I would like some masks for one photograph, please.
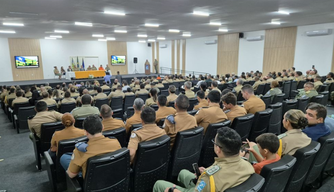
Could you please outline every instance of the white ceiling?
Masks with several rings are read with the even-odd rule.
[[[137,41],[140,39],[146,39],[157,38],[157,36],[165,36],[166,40],[187,38],[181,36],[183,32],[191,32],[192,38],[216,35],[224,33],[218,31],[219,26],[212,26],[208,24],[211,21],[219,21],[224,24],[220,27],[229,29],[229,33],[243,32],[260,30],[292,26],[297,26],[321,23],[330,23],[334,21],[334,0],[232,0],[1,0],[0,5],[0,30],[15,30],[16,34],[0,34],[0,37],[11,38],[37,38],[42,39],[47,36],[56,34],[52,32],[57,29],[62,30],[69,30],[70,34],[62,34],[64,40],[98,40],[91,35],[96,33],[103,34],[107,37],[115,37],[117,41]],[[110,10],[125,11],[125,16],[106,15],[102,12]],[[3,26],[2,22],[23,22],[26,26],[20,27]],[[195,10],[210,12],[210,17],[195,16],[191,13]],[[94,27],[75,26],[74,21],[83,22],[92,22]],[[151,28],[143,26],[146,23],[156,23],[160,24],[160,28]],[[114,29],[124,29],[128,30],[128,34],[115,34]],[[270,24],[271,19],[280,19],[282,23],[280,26]],[[276,13],[280,9],[290,11],[291,15],[283,15]],[[167,29],[180,29],[181,33],[177,34],[169,33]],[[138,33],[146,33],[149,38],[137,38]],[[12,12],[19,12],[20,14]]]

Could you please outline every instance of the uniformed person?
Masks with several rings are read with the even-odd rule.
[[[98,108],[94,106],[91,106],[92,100],[90,95],[86,94],[84,94],[81,99],[82,106],[81,107],[77,107],[74,109],[73,109],[71,113],[74,117],[75,118],[83,118],[93,114],[95,114],[99,115],[100,113]]]
[[[240,78],[240,80],[239,78],[237,82],[236,83],[236,87],[234,87],[234,89],[237,94],[238,96],[238,94],[242,88],[243,86],[244,80]]]
[[[151,90],[151,84],[149,78],[147,81],[146,79],[145,85],[145,89],[149,90],[150,88]]]
[[[157,123],[162,119],[166,118],[169,115],[175,115],[176,111],[173,107],[169,107],[165,106],[167,105],[167,97],[163,95],[160,95],[158,98],[157,104],[159,107],[159,108],[156,112],[156,123]]]
[[[263,81],[262,83],[257,75],[254,79],[255,81],[255,82],[252,87],[253,87],[254,90],[258,90],[257,89],[260,84],[263,84]]]
[[[306,82],[304,85],[304,90],[300,91],[296,96],[295,99],[307,97],[309,98],[309,100],[313,97],[318,95],[318,93],[314,88],[314,84],[311,82]]]
[[[241,90],[243,98],[247,100],[243,103],[245,110],[246,108],[247,113],[251,113],[254,114],[257,112],[265,110],[265,104],[262,99],[259,98],[254,95],[254,91],[252,86],[247,84],[248,85],[244,85]]]
[[[96,66],[94,65],[93,64],[91,70],[97,70]]]
[[[145,84],[140,84],[140,90],[138,90],[135,92],[136,96],[139,94],[149,94],[149,93],[145,88]]]
[[[98,95],[94,96],[94,100],[99,99],[105,99],[109,97],[104,93],[101,91],[103,91],[101,87],[97,87],[97,94]]]
[[[28,99],[24,97],[23,98],[23,94],[22,90],[16,90],[16,97],[12,102],[12,106],[13,108],[15,104],[20,103],[24,103],[29,102],[29,99]]]
[[[288,76],[288,73],[286,72],[283,73],[283,78],[282,79],[283,81],[287,81],[290,80]]]
[[[125,95],[122,90],[122,86],[120,85],[118,85],[117,88],[118,89],[114,91],[116,92],[110,92],[109,96],[108,94],[108,99],[111,100],[112,100],[112,98],[116,97],[120,97],[121,96],[124,100]]]
[[[214,80],[214,82],[213,80],[211,84],[212,88],[211,90],[215,90],[219,92],[221,95],[221,90],[218,89],[218,85],[217,81]]]
[[[191,90],[192,84],[190,81],[188,81],[184,83],[185,95],[186,96],[190,99],[191,98],[195,98],[195,95],[193,91]]]
[[[175,115],[169,115],[165,120],[165,122],[163,126],[167,134],[167,135],[171,137],[171,150],[173,146],[177,132],[183,131],[194,128],[198,125],[197,124],[195,117],[187,113],[187,110],[189,106],[189,98],[184,95],[179,95],[175,101],[174,105],[176,110],[177,111]]]
[[[82,97],[84,95],[88,95],[92,98],[91,99],[92,104],[94,102],[94,98],[90,95],[88,89],[84,89],[82,92],[82,96],[78,96],[76,100],[77,106],[80,106]]]
[[[283,81],[282,77],[282,73],[280,72],[277,73],[278,75],[275,80],[279,82],[282,82]]]
[[[5,98],[5,97],[7,94],[7,88],[5,84],[3,87],[2,85],[2,91],[0,97],[3,102]]]
[[[317,90],[318,90],[318,88],[322,85],[324,84],[321,82],[321,78],[322,79],[319,75],[315,77],[314,80],[314,89]]]
[[[246,109],[237,105],[237,98],[234,93],[230,92],[222,96],[222,102],[224,106],[223,110],[225,113],[228,119],[232,122],[233,122],[234,118],[246,115],[247,113]]]
[[[127,96],[135,95],[130,87],[128,87],[127,90],[128,91],[124,93],[126,97]]]
[[[295,79],[293,80],[298,81],[304,80],[303,75],[301,71],[296,71],[295,74]]]
[[[41,125],[44,123],[49,123],[59,121],[61,121],[62,117],[63,114],[60,113],[56,111],[48,111],[47,105],[44,101],[40,101],[36,103],[35,108],[36,114],[32,119],[28,119],[28,126],[31,132],[37,136],[38,137],[40,137],[41,131]],[[31,134],[30,135],[31,140],[33,136],[32,134]]]
[[[94,86],[93,89],[94,90],[89,91],[90,96],[91,95],[93,95],[97,94],[97,90],[98,86]]]
[[[274,80],[273,82],[272,80],[270,87],[272,88],[264,95],[270,95],[271,97],[271,101],[273,100],[274,96],[282,93],[282,91],[283,90],[279,89],[279,85],[278,81]]]
[[[141,114],[141,119],[142,127],[140,128],[134,129],[131,133],[130,139],[129,141],[128,148],[130,152],[131,163],[133,163],[133,161],[135,157],[136,152],[138,148],[139,143],[146,141],[152,140],[160,137],[167,134],[166,133],[166,132],[155,124],[156,116],[155,110],[153,108],[149,107],[144,107]]]
[[[68,154],[65,154],[61,157],[60,162],[62,166],[67,173],[70,178],[73,178],[78,175],[79,172],[82,171],[82,175],[85,180],[87,164],[87,160],[91,157],[107,153],[113,152],[117,150],[121,149],[121,146],[117,139],[113,139],[107,138],[102,134],[103,126],[100,119],[98,115],[89,115],[83,122],[83,127],[87,136],[89,140],[87,143],[77,143],[72,155]]]
[[[325,83],[330,84],[328,83],[333,83],[334,81],[334,73],[333,72],[329,72],[327,75],[327,77]]]
[[[73,85],[70,89],[71,97],[77,97],[81,95],[75,91],[77,90],[75,89]]]
[[[102,121],[103,127],[104,125],[104,129],[103,131],[111,130],[121,128],[121,127],[125,128],[125,125],[123,121],[118,119],[114,119],[113,116],[112,118],[113,112],[109,105],[105,104],[104,103],[101,107],[100,114],[103,120]]]
[[[167,104],[168,106],[169,102],[174,102],[178,96],[179,95],[174,94],[176,93],[176,87],[174,85],[170,85],[168,89],[169,95],[167,97]]]
[[[156,87],[159,88],[164,88],[164,86],[161,79],[160,81],[159,79],[158,84],[156,84]]]
[[[45,87],[44,85],[45,89],[50,90],[48,89],[52,89],[51,85],[50,87],[49,84],[50,83],[45,83]]]
[[[117,89],[117,88],[120,84],[118,81],[118,79],[114,79],[114,81],[112,85],[112,90]]]
[[[145,107],[146,106],[156,105],[157,103],[156,104],[157,100],[157,89],[153,88],[149,91],[150,98],[146,99],[145,103]]]
[[[198,110],[203,107],[208,107],[209,105],[208,101],[205,99],[205,94],[202,90],[198,90],[200,91],[197,91],[196,96],[197,94],[197,99],[199,103],[198,104],[194,106],[194,110]]]
[[[217,135],[213,141],[215,154],[218,156],[215,160],[214,164],[208,168],[200,167],[199,169],[201,173],[196,182],[196,175],[187,170],[183,170],[179,173],[178,180],[184,186],[176,186],[172,183],[166,181],[158,180],[155,184],[153,188],[153,192],[165,192],[170,189],[175,192],[214,192],[218,191],[221,192],[233,187],[240,185],[248,179],[254,173],[254,169],[250,163],[246,161],[239,157],[239,153],[241,146],[242,141],[239,134],[234,130],[227,127],[224,127],[217,130]]]
[[[207,98],[209,106],[210,107],[204,107],[199,110],[196,114],[195,116],[198,126],[203,127],[204,129],[204,133],[205,133],[207,128],[209,125],[209,124],[221,122],[227,120],[227,117],[223,110],[221,109],[219,104],[220,100],[220,94],[219,92],[214,90],[209,93]]]
[[[42,92],[42,94],[41,94],[43,98],[43,99],[40,100],[46,102],[48,106],[54,105],[58,106],[57,102],[53,99],[49,98],[49,93],[47,92]]]
[[[6,95],[4,100],[5,104],[7,104],[8,106],[9,102],[8,104],[9,99],[15,99],[16,97],[16,92],[15,94],[16,89],[13,87],[11,87],[9,91],[8,93],[7,91],[7,95]]]
[[[59,100],[59,105],[63,104],[72,103],[76,103],[76,100],[75,99],[70,97],[70,92],[66,91],[64,95],[65,96],[60,102]]]
[[[137,98],[134,100],[133,109],[134,107],[134,112],[133,116],[132,116],[128,119],[126,120],[125,129],[126,127],[126,132],[129,133],[131,126],[135,124],[141,124],[141,116],[140,118],[141,111],[144,105],[144,103],[143,99],[139,98]]]
[[[107,85],[106,86],[106,82],[104,81],[102,86],[101,87],[102,90],[109,89],[111,88]]]

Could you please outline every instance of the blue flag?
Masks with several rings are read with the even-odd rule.
[[[77,56],[77,68],[81,67],[79,65],[79,60]]]
[[[82,61],[82,66],[85,70],[84,60],[83,58]]]

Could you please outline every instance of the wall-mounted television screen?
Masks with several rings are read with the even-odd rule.
[[[15,56],[15,64],[16,68],[35,68],[39,67],[39,60],[38,56]]]
[[[111,58],[112,62],[111,60],[111,65],[125,65],[126,61],[126,56],[118,56],[112,55]]]

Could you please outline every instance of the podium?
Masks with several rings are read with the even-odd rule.
[[[150,64],[149,63],[145,63],[145,73],[146,75],[150,75]]]

